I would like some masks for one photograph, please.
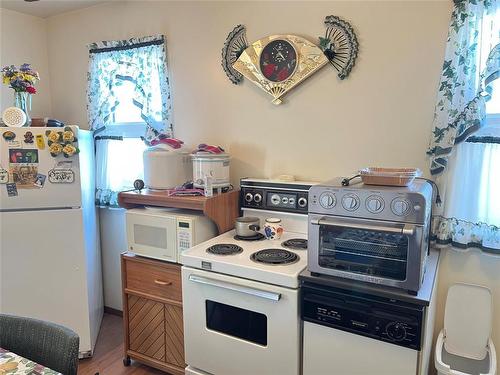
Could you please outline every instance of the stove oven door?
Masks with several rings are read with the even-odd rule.
[[[182,270],[185,355],[186,362],[189,366],[212,374],[223,375],[275,375],[279,374],[294,375],[299,374],[300,330],[300,321],[298,313],[298,290],[289,289],[225,275],[190,268],[183,266]]]

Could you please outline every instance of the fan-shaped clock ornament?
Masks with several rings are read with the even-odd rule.
[[[281,104],[283,95],[307,78],[329,63],[338,71],[338,77],[343,80],[349,75],[357,57],[358,49],[358,42],[353,30],[349,23],[335,16],[327,16],[324,23],[326,28],[325,37],[319,37],[319,45],[315,44],[302,37],[295,35],[272,35],[258,40],[249,45],[246,36],[246,31],[243,25],[236,26],[229,34],[222,50],[222,66],[229,79],[235,84],[242,82],[245,77],[272,96],[274,104]]]

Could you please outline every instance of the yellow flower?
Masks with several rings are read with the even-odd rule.
[[[76,152],[76,148],[72,145],[70,144],[66,144],[68,145],[64,146],[63,151],[66,155],[71,156]]]
[[[52,130],[47,136],[49,140],[53,142],[57,142],[59,140],[60,136],[61,135],[57,132]]]
[[[63,146],[58,143],[52,143],[49,148],[49,152],[52,154],[56,155],[60,154],[63,150]]]
[[[63,141],[68,142],[73,142],[74,138],[74,133],[71,131],[64,131],[62,137],[63,137]]]

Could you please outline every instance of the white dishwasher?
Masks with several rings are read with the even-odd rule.
[[[419,305],[393,299],[315,284],[304,283],[301,290],[303,330],[303,375],[416,375],[419,371],[419,356],[422,343],[422,324],[424,317],[424,307]]]

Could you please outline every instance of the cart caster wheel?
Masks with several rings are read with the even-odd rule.
[[[126,368],[127,367],[131,365],[131,361],[130,357],[127,357],[123,359],[123,364]]]

